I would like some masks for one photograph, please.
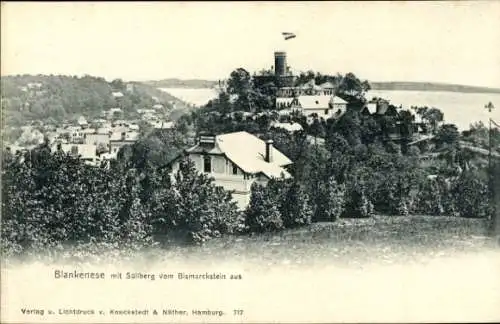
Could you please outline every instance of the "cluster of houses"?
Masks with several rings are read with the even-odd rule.
[[[149,124],[151,128],[160,129],[169,129],[174,127],[173,121],[166,121],[159,118],[157,114],[152,114],[145,119],[142,113],[138,110],[139,115],[144,118],[131,120],[119,119],[115,119],[120,116],[124,116],[121,108],[113,108],[101,113],[106,118],[100,118],[94,119],[89,122],[84,116],[80,116],[75,122],[67,122],[57,126],[53,125],[46,125],[41,122],[21,127],[21,134],[17,141],[13,144],[5,143],[5,147],[13,153],[29,150],[40,144],[48,142],[51,147],[52,151],[60,149],[67,153],[80,157],[86,164],[94,166],[101,165],[102,162],[116,159],[118,153],[123,146],[133,144],[139,139],[140,131],[140,123],[145,123]]]
[[[50,143],[52,150],[61,149],[65,152],[78,156],[90,165],[99,165],[104,161],[108,161],[116,158],[119,151],[123,146],[135,143],[139,137],[140,125],[146,125],[154,129],[169,129],[174,127],[174,122],[166,120],[164,113],[165,109],[158,98],[152,96],[153,102],[152,108],[137,109],[133,119],[125,119],[125,112],[119,107],[103,110],[98,118],[88,121],[84,116],[80,116],[76,121],[63,123],[59,125],[45,124],[39,120],[21,127],[21,136],[13,143],[3,143],[5,147],[13,153],[27,151],[42,143]],[[22,91],[37,94],[43,90],[43,83],[29,83],[19,88]],[[125,95],[122,91],[113,90],[111,94],[116,101],[118,106]],[[126,85],[126,92],[135,92],[134,84],[130,83]]]
[[[132,144],[138,140],[139,136],[139,125],[135,123],[123,120],[110,121],[102,120],[93,120],[90,125],[82,115],[75,123],[66,123],[57,128],[51,125],[23,126],[20,138],[12,145],[6,145],[12,153],[28,150],[37,145],[47,142],[51,147],[52,151],[59,149],[79,157],[89,165],[97,166],[103,161],[115,159],[120,148],[126,145]]]
[[[280,115],[286,114],[290,114],[294,112],[299,112],[306,117],[308,123],[312,123],[315,118],[332,119],[340,118],[347,111],[347,102],[341,98],[335,95],[335,87],[331,82],[326,82],[320,85],[316,85],[314,79],[305,84],[297,87],[283,87],[278,89],[276,98],[275,107],[280,110]]]

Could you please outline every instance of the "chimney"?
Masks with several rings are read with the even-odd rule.
[[[267,162],[272,162],[273,160],[273,155],[272,151],[273,145],[273,140],[270,139],[265,142],[266,145],[265,158],[266,163]]]
[[[215,145],[215,135],[206,133],[202,133],[201,135],[200,133],[199,142],[200,146],[204,147],[209,149],[214,147]]]

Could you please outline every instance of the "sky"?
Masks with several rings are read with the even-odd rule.
[[[500,1],[448,2],[403,2],[180,2],[68,2],[1,2],[1,75],[18,74],[52,74],[89,75],[138,81],[167,78],[193,78],[214,80],[226,78],[234,68],[242,67],[251,72],[274,65],[273,51],[286,49],[288,63],[294,71],[316,70],[326,74],[352,72],[362,79],[373,81],[426,81],[496,87],[500,88]],[[298,37],[285,42],[280,32],[294,32]]]

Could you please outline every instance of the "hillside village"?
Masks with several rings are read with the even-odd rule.
[[[5,125],[9,128],[20,129],[20,135],[12,142],[3,142],[4,147],[12,153],[24,153],[44,143],[48,144],[54,151],[59,149],[83,160],[90,166],[100,166],[102,162],[108,162],[116,159],[119,151],[123,146],[134,144],[139,138],[141,133],[148,130],[165,130],[174,128],[174,122],[168,119],[168,111],[156,96],[151,97],[152,103],[150,107],[139,108],[130,113],[119,107],[124,94],[120,91],[114,91],[110,94],[118,107],[100,111],[99,115],[92,118],[82,115],[77,118],[60,122],[43,120],[33,121],[18,127]],[[31,98],[36,98],[46,93],[43,83],[37,82],[17,87]],[[134,84],[129,83],[126,87],[126,92],[134,93]],[[175,103],[171,102],[172,106],[175,109]],[[30,104],[26,101],[26,106]]]

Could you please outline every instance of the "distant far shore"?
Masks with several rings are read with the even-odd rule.
[[[475,86],[427,82],[410,82],[395,81],[391,82],[369,82],[373,90],[394,90],[417,91],[444,91],[451,92],[474,93],[496,93],[500,94],[500,88],[483,87]],[[193,89],[204,88],[214,88],[218,83],[218,81],[195,79],[184,80],[175,78],[167,79],[141,82],[158,88],[189,88]]]
[[[394,90],[417,91],[443,91],[450,92],[473,93],[500,93],[500,88],[481,87],[475,86],[461,85],[441,83],[423,82],[369,82],[373,90]]]

